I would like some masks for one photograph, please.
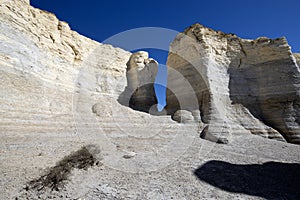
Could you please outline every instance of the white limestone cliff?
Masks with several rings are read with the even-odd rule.
[[[34,8],[29,5],[29,1],[10,0],[8,1],[2,1],[0,5],[0,35],[1,95],[2,102],[1,107],[1,132],[7,134],[10,132],[29,132],[67,130],[72,132],[75,127],[73,116],[74,109],[77,100],[79,101],[75,94],[83,91],[87,91],[93,95],[93,101],[89,102],[89,108],[84,112],[90,112],[92,106],[100,95],[115,96],[115,100],[121,94],[126,86],[126,65],[131,53],[108,45],[104,45],[80,35],[76,32],[71,30],[67,23],[58,20],[54,14]]]
[[[167,65],[170,67],[168,81],[167,108],[171,114],[177,109],[195,110],[195,103],[190,101],[195,98],[202,115],[202,121],[208,125],[201,137],[220,142],[225,143],[233,136],[247,132],[293,143],[300,143],[299,108],[300,97],[299,93],[300,71],[295,59],[299,59],[298,54],[291,54],[291,49],[285,38],[279,38],[274,40],[262,37],[255,40],[242,39],[233,34],[227,34],[204,27],[199,24],[195,24],[176,37],[171,46]],[[179,72],[184,78],[179,79],[174,71]],[[187,84],[191,86],[193,90],[186,88]]]

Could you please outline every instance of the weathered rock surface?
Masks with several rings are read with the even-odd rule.
[[[200,123],[201,126],[201,123],[200,114],[199,110],[195,111],[182,110],[178,110],[172,115],[172,119],[180,123],[192,123],[197,122],[195,123]]]
[[[170,113],[182,108],[188,110],[195,109],[196,103],[201,112],[202,121],[208,124],[206,136],[212,140],[222,140],[227,141],[231,136],[249,132],[269,138],[300,144],[299,107],[300,73],[296,58],[299,62],[299,55],[291,53],[291,49],[284,37],[273,40],[264,37],[253,40],[242,39],[232,34],[227,34],[204,27],[196,23],[177,36],[171,45],[168,61],[169,71],[167,101],[167,108]]]
[[[190,112],[186,110],[178,110],[173,114],[172,119],[174,120],[181,123],[186,123],[193,122],[194,120],[194,119],[191,112]]]
[[[127,86],[124,92],[120,95],[119,100],[120,103],[126,106],[128,106],[136,110],[143,111],[148,113],[151,108],[157,106],[157,99],[154,88],[155,79],[158,71],[158,63],[154,59],[150,58],[148,52],[143,51],[139,51],[132,54],[127,64],[126,76],[127,78]]]
[[[75,127],[73,116],[73,111],[76,107],[77,99],[76,95],[81,91],[86,91],[93,94],[91,98],[95,100],[94,102],[90,102],[90,110],[99,95],[108,95],[117,97],[123,92],[126,85],[126,63],[130,57],[130,53],[118,48],[114,48],[109,45],[103,45],[80,35],[70,29],[67,23],[59,21],[53,14],[30,7],[25,1],[4,1],[0,6],[1,30],[0,39],[1,91],[1,98],[3,102],[1,105],[1,132],[9,133],[37,131],[46,131],[68,130],[72,132]]]
[[[263,131],[267,138],[275,130],[265,125],[243,106],[233,106],[237,111],[231,119],[240,119],[238,129],[244,125],[246,134],[239,134],[229,145],[221,145],[200,139],[199,133],[204,132],[201,120],[208,124],[210,118],[205,119],[206,113],[211,111],[210,107],[198,107],[198,98],[191,97],[185,100],[186,95],[178,96],[178,100],[193,117],[194,122],[184,124],[173,121],[170,116],[153,116],[143,112],[139,112],[121,104],[118,100],[125,90],[128,78],[126,74],[131,53],[108,45],[103,45],[82,36],[70,29],[67,24],[58,20],[53,14],[30,7],[28,0],[5,0],[0,3],[0,63],[1,75],[0,94],[1,98],[0,117],[0,199],[179,199],[270,199],[274,198],[289,199],[299,199],[299,146],[291,144],[265,139],[251,134],[247,134],[250,130],[259,134]],[[274,171],[268,171],[269,161],[276,161]],[[210,93],[203,92],[203,101],[210,100]],[[245,115],[252,119],[251,123],[242,120]],[[178,95],[176,88],[169,88]],[[255,181],[257,177],[260,182],[257,186]],[[32,187],[26,187],[29,183],[33,183]]]

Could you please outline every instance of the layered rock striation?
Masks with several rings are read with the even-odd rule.
[[[171,45],[167,64],[169,68],[167,99],[167,110],[171,114],[180,109],[192,111],[198,108],[201,112],[201,119],[207,126],[201,137],[212,140],[227,143],[231,136],[243,133],[252,133],[265,137],[300,144],[300,125],[299,99],[300,85],[299,54],[292,54],[291,49],[285,38],[271,39],[263,37],[253,40],[242,39],[233,34],[227,34],[207,28],[199,24],[195,24],[177,36]]]
[[[0,39],[1,93],[1,133],[52,132],[62,130],[71,132],[75,131],[74,112],[81,112],[79,104],[86,104],[84,112],[89,113],[99,96],[114,96],[116,100],[123,91],[126,85],[126,65],[131,53],[121,49],[101,44],[72,31],[66,22],[59,21],[54,14],[31,7],[28,1],[11,0],[0,2]],[[88,92],[89,96],[83,97],[84,92]]]

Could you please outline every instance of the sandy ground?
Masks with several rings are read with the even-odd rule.
[[[192,124],[188,125],[175,123],[166,116],[154,117],[140,112],[137,118],[128,115],[127,119],[131,119],[131,124],[118,122],[104,123],[105,118],[94,118],[99,125],[97,129],[86,126],[73,132],[41,133],[34,132],[2,134],[0,142],[1,147],[0,158],[0,193],[1,199],[49,199],[53,198],[62,199],[296,199],[300,199],[300,146],[262,138],[258,136],[250,135],[236,136],[231,144],[218,144],[200,139],[197,127]],[[64,169],[67,177],[53,187],[45,182],[45,177],[54,171],[59,174]],[[74,158],[74,152],[80,154],[82,147],[92,145],[98,151],[90,151],[89,157]],[[80,162],[85,163],[85,159],[95,159],[90,164],[80,168]],[[52,181],[59,176],[53,175],[47,181]],[[33,187],[34,182],[41,185]],[[38,187],[44,184],[44,188]]]

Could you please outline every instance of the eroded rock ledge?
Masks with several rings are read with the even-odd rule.
[[[0,72],[1,83],[0,87],[2,104],[0,108],[1,126],[1,133],[9,134],[14,133],[55,132],[62,130],[66,132],[74,132],[75,128],[74,117],[74,112],[81,115],[89,114],[93,105],[101,96],[112,96],[116,98],[123,92],[126,85],[126,65],[131,53],[122,49],[98,43],[71,30],[68,24],[59,20],[54,14],[30,6],[28,0],[3,0],[0,5]]]
[[[202,134],[205,138],[226,143],[232,135],[238,135],[244,133],[252,133],[265,137],[300,144],[300,95],[300,88],[299,54],[292,54],[291,49],[285,38],[271,39],[263,37],[253,40],[242,39],[233,34],[227,34],[207,28],[199,24],[195,24],[177,36],[171,45],[167,64],[169,68],[167,99],[167,110],[171,114],[180,109],[191,111],[200,108],[202,121],[208,125],[205,133]]]

